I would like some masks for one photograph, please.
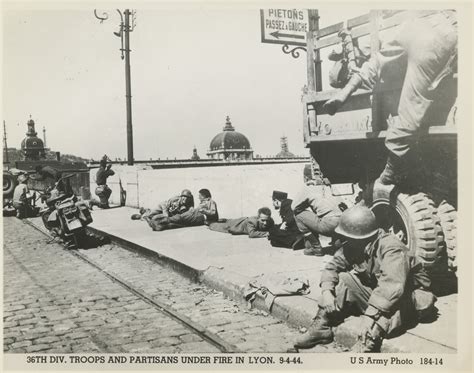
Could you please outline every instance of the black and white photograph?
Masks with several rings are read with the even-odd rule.
[[[72,369],[302,369],[345,368],[465,369],[473,357],[464,355],[472,349],[472,286],[470,240],[462,237],[470,225],[469,181],[473,149],[461,150],[469,139],[471,116],[469,75],[461,76],[472,64],[471,34],[471,3],[400,4],[392,7],[366,3],[289,3],[161,2],[117,4],[2,2],[3,240],[3,357],[5,370]]]

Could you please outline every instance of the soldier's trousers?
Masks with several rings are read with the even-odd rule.
[[[322,217],[318,217],[313,211],[305,210],[295,215],[295,220],[298,228],[300,232],[305,233],[313,233],[316,237],[320,234],[331,237],[334,233],[334,231],[338,224],[339,223],[340,215],[333,215],[330,213]]]
[[[365,284],[357,274],[352,272],[343,272],[339,273],[339,282],[335,289],[337,305],[340,311],[340,317],[345,318],[351,316],[359,316],[364,314],[369,305],[368,301],[372,293],[373,289]],[[412,292],[406,293],[401,299],[397,308],[389,318],[383,317],[377,322],[387,335],[396,332],[411,322],[417,322],[421,317],[420,311],[426,312],[426,310],[434,309],[434,303],[437,299],[429,292],[421,289],[417,289]]]
[[[373,290],[368,286],[364,285],[359,277],[355,274],[351,272],[343,272],[339,274],[339,282],[335,289],[336,295],[336,302],[340,312],[340,317],[345,318],[351,316],[358,316],[363,315],[369,305],[368,301]],[[402,325],[401,311],[397,310],[390,319],[385,321],[382,325],[379,324],[386,334],[388,334],[400,328]],[[409,304],[404,304],[405,308],[409,308]]]
[[[109,207],[109,199],[111,195],[112,191],[107,185],[100,185],[96,187],[95,193],[99,198],[100,202],[100,206],[101,208],[105,208]]]
[[[442,84],[446,81],[445,77],[451,74],[456,63],[457,47],[457,30],[455,22],[441,14],[437,14],[433,16],[406,23],[395,38],[386,44],[379,52],[383,56],[386,52],[388,57],[393,50],[398,50],[402,57],[406,57],[406,71],[398,108],[398,115],[388,128],[385,143],[389,151],[398,157],[404,157],[417,139],[424,131],[419,131],[428,128],[432,123],[445,121],[455,98],[455,93],[451,95],[447,92],[449,88]],[[400,72],[398,67],[388,64],[382,67],[381,78],[392,77]],[[403,79],[402,75],[399,79]]]
[[[191,209],[183,213],[175,215],[168,217],[158,214],[149,219],[146,219],[150,227],[155,231],[160,231],[164,230],[180,228],[188,226],[195,226],[204,225],[206,220],[204,215],[196,209]]]
[[[175,224],[179,224],[185,226],[192,226],[203,225],[205,222],[205,216],[198,210],[193,208],[183,213],[175,215],[169,218],[169,222]]]

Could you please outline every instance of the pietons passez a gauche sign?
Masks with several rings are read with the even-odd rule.
[[[306,34],[308,30],[308,13],[306,9],[260,9],[261,23],[261,40],[263,43],[286,44],[291,45],[306,46]]]

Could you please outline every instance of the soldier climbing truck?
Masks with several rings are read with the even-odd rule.
[[[350,196],[351,201],[364,203],[372,209],[381,227],[397,235],[420,260],[433,275],[455,273],[456,268],[457,151],[456,109],[457,87],[456,56],[448,61],[450,65],[439,78],[423,120],[426,124],[420,127],[411,144],[411,155],[403,170],[404,177],[393,183],[382,183],[380,176],[390,155],[385,142],[387,135],[398,118],[404,79],[409,79],[406,61],[394,69],[401,78],[379,80],[372,89],[362,88],[354,89],[351,96],[340,105],[335,116],[328,104],[342,89],[323,90],[323,76],[329,76],[331,86],[341,88],[342,73],[358,69],[380,50],[382,41],[399,31],[408,22],[431,22],[431,17],[439,15],[440,11],[384,11],[379,10],[320,29],[314,27],[307,33],[308,85],[304,88],[302,97],[304,124],[303,129],[305,144],[311,151],[313,176],[322,176],[329,179],[335,190]],[[423,38],[423,35],[412,35],[406,38]],[[330,63],[322,62],[325,52]],[[323,71],[327,64],[332,68],[330,72]]]

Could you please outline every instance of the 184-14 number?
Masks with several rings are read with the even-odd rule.
[[[423,357],[425,358],[420,358],[420,364],[423,365],[443,365],[443,359],[441,358],[429,358]]]

